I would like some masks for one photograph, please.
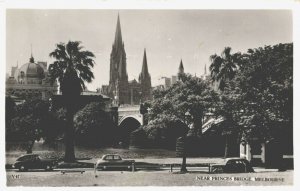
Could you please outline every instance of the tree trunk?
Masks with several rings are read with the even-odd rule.
[[[196,136],[201,137],[202,135],[202,116],[196,116],[194,119],[194,127],[196,130]]]
[[[75,156],[74,145],[75,135],[73,121],[74,113],[72,109],[68,108],[67,109],[66,115],[67,121],[65,132],[65,138],[64,136],[65,142],[65,154],[64,161],[67,162],[74,162],[75,160]]]
[[[229,146],[228,139],[228,135],[225,135],[225,147],[224,158],[227,158],[229,153]]]
[[[183,139],[183,153],[182,154],[183,158],[180,172],[182,173],[186,173],[187,172],[186,165],[186,136],[184,136]]]
[[[29,141],[27,149],[27,154],[31,154],[32,152],[32,150],[35,140],[31,140],[33,141]]]

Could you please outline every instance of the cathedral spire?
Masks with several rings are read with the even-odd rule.
[[[117,23],[115,37],[114,45],[116,46],[121,45],[123,44],[121,31],[121,27],[120,23],[119,12],[118,14]]]
[[[179,72],[177,73],[184,73],[184,69],[182,59],[181,59],[179,67]]]
[[[178,78],[178,80],[182,80],[182,78],[184,74],[184,69],[182,59],[181,59],[179,67],[177,76]]]
[[[141,75],[145,76],[148,75],[148,69],[147,62],[146,49],[144,49],[143,62],[142,68]]]

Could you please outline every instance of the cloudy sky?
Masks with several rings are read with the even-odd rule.
[[[143,51],[146,47],[149,71],[152,77],[152,84],[157,85],[163,83],[159,78],[176,74],[181,58],[186,72],[198,75],[203,74],[205,63],[209,67],[209,56],[215,53],[219,54],[225,46],[230,46],[235,51],[245,52],[248,48],[252,48],[280,43],[292,42],[292,11],[283,10],[176,10],[7,10],[6,25],[7,38],[6,43],[7,67],[6,72],[10,72],[11,66],[15,66],[17,62],[21,65],[29,61],[30,53],[30,47],[32,43],[34,60],[52,62],[48,54],[55,49],[55,44],[71,40],[81,41],[85,48],[95,53],[96,57],[96,65],[94,69],[95,79],[88,87],[91,91],[104,84],[108,84],[109,78],[109,64],[111,50],[115,32],[118,12],[120,15],[122,34],[127,56],[127,71],[130,80],[138,77],[142,67]]]

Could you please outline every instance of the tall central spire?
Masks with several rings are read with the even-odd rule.
[[[123,41],[122,40],[121,28],[119,15],[118,13],[117,24],[116,28],[115,39],[114,44],[115,46],[122,45]]]
[[[110,71],[109,92],[109,96],[112,98],[118,97],[117,99],[119,104],[123,104],[131,102],[130,101],[128,95],[128,76],[126,68],[126,53],[124,48],[124,44],[122,40],[121,27],[119,14],[118,13],[115,37],[113,44],[110,59]]]

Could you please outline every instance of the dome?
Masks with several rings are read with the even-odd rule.
[[[34,60],[32,59],[30,59],[30,62],[22,65],[18,70],[18,77],[25,78],[23,77],[30,78],[36,78],[43,79],[45,76],[43,67],[39,64],[38,63],[34,63]]]

